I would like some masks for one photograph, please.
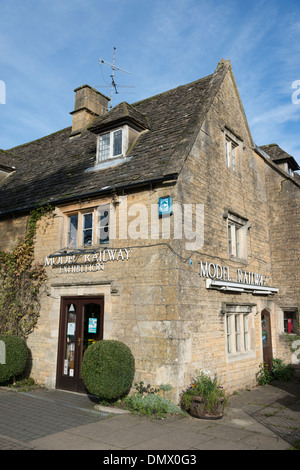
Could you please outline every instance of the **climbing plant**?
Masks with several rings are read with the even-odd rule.
[[[44,216],[50,214],[53,210],[49,205],[32,211],[29,216],[26,235],[19,240],[10,253],[0,251],[0,335],[7,334],[19,336],[26,339],[33,330],[37,322],[39,315],[39,291],[46,278],[45,270],[43,265],[34,262],[34,245],[37,223]]]

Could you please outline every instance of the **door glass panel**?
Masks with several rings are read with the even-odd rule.
[[[82,355],[83,355],[88,346],[101,339],[100,318],[100,305],[93,303],[88,304],[84,305],[84,311],[83,334],[83,340]]]
[[[268,344],[268,323],[266,315],[262,315],[262,340],[263,346],[267,346]]]
[[[63,371],[63,375],[67,375],[72,377],[74,376],[75,360],[75,345],[76,323],[76,305],[70,303],[67,308],[66,336],[65,353],[64,358]]]

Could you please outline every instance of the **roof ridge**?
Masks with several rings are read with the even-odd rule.
[[[179,85],[170,89],[164,91],[148,97],[148,98],[143,99],[133,103],[130,105],[133,106],[140,105],[140,104],[145,102],[149,100],[152,100],[156,98],[166,94],[171,93],[180,88],[182,88],[190,86],[198,82],[203,81],[206,79],[207,79],[214,75],[215,72],[199,79],[197,79],[193,81],[186,84]]]

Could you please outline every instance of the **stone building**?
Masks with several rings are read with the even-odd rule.
[[[300,301],[299,282],[300,187],[297,162],[276,144],[257,147],[252,138],[230,63],[222,60],[212,74],[194,82],[130,105],[124,102],[107,111],[109,98],[87,85],[75,89],[75,107],[72,113],[72,126],[45,137],[0,153],[0,250],[10,250],[18,238],[26,233],[28,216],[34,208],[50,203],[54,212],[39,222],[35,242],[35,260],[45,265],[47,280],[40,294],[40,315],[37,326],[27,340],[32,356],[32,377],[47,386],[83,391],[80,369],[83,352],[90,343],[101,338],[122,340],[131,348],[136,360],[136,380],[154,385],[172,384],[174,399],[188,385],[198,369],[217,376],[227,391],[232,391],[255,385],[259,364],[277,357],[291,363],[291,353],[286,338],[296,334]]]

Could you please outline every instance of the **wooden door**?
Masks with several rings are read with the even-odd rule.
[[[72,391],[81,392],[86,391],[81,375],[81,364],[84,353],[88,346],[94,342],[103,339],[103,328],[104,298],[103,297],[62,297],[61,302],[60,326],[57,367],[57,376],[56,387]]]
[[[272,346],[271,327],[271,323],[270,312],[264,309],[261,313],[261,317],[262,337],[263,359],[263,361],[268,367],[269,371],[271,371],[272,365]]]

